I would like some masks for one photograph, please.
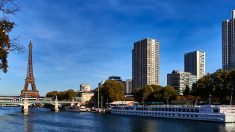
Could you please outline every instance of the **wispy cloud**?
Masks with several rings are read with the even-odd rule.
[[[162,86],[166,84],[166,74],[175,69],[183,70],[183,54],[188,51],[201,49],[206,51],[208,71],[212,72],[220,67],[220,61],[220,36],[221,21],[230,16],[230,11],[235,5],[233,1],[218,1],[210,0],[206,1],[202,0],[195,0],[191,1],[185,0],[134,0],[130,1],[122,0],[75,0],[65,1],[51,0],[29,1],[22,3],[22,11],[13,20],[18,24],[14,30],[13,35],[19,36],[22,43],[26,48],[31,37],[33,44],[33,50],[35,77],[37,85],[43,96],[47,92],[53,90],[65,90],[68,88],[74,88],[78,89],[80,83],[91,83],[93,87],[96,87],[98,82],[105,79],[110,75],[120,75],[124,79],[131,78],[131,51],[134,42],[147,37],[154,38],[160,40],[160,78]],[[26,72],[27,64],[27,48],[26,51],[20,55],[13,55],[9,58],[10,66],[9,72],[0,82],[0,92],[17,94],[22,89]],[[4,90],[11,89],[11,91]]]

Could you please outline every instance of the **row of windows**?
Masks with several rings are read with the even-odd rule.
[[[162,111],[177,112],[194,112],[198,113],[199,112],[199,108],[151,108],[141,107],[137,107],[136,110],[139,111]],[[134,108],[132,107],[114,107],[111,109],[124,110],[134,110]],[[214,108],[213,107],[212,112],[217,113],[219,113],[219,109],[218,108]]]
[[[192,109],[188,108],[190,109],[180,108],[144,108],[138,107],[140,108],[136,108],[136,110],[140,110],[151,111],[163,111],[178,112],[199,112],[199,109],[198,108],[194,109],[190,108]]]
[[[219,117],[221,116],[217,115],[212,116],[214,117],[206,115],[190,114],[182,114],[166,113],[159,113],[143,112],[139,112],[123,111],[115,111],[116,113],[123,114],[139,115],[150,116],[160,116],[175,117],[185,117],[196,118],[200,117],[198,118],[221,118]]]
[[[193,117],[191,118],[195,117],[198,117],[198,115],[188,114],[179,114],[165,113],[156,113],[142,112],[137,112],[123,111],[116,111],[117,113],[124,114],[133,114],[137,115],[135,114],[141,115],[145,115],[160,116],[165,116],[180,117]]]

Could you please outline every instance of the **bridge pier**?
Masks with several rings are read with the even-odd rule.
[[[21,111],[26,114],[29,112],[29,102],[27,98],[26,97],[23,101],[23,105]]]
[[[70,105],[72,107],[74,107],[75,103],[74,99],[73,99]]]
[[[54,111],[57,112],[59,111],[59,106],[57,96],[56,97],[54,105]]]

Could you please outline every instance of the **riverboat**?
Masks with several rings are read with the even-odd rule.
[[[114,114],[128,115],[141,116],[153,117],[160,118],[165,118],[184,119],[193,120],[208,121],[217,122],[230,123],[234,123],[235,121],[235,106],[229,105],[202,105],[192,106],[186,105],[188,106],[182,105],[160,105],[148,106],[138,105],[134,105],[132,106],[115,106],[111,107],[111,113]]]

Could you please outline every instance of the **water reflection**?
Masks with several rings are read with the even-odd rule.
[[[224,124],[224,126],[221,130],[220,128],[221,132],[225,130],[227,132],[235,132],[235,123],[228,123]]]
[[[30,112],[26,115],[20,112],[19,108],[15,109],[11,108],[5,111],[0,109],[0,131],[22,131],[26,132],[48,131],[107,131],[118,132],[122,131],[149,132],[173,132],[171,131],[187,132],[235,132],[235,123],[216,123],[196,121],[184,120],[169,119],[159,118],[139,117],[135,116],[127,116],[107,114],[89,113],[75,113],[63,112],[55,113],[50,111],[46,109],[30,109]]]
[[[32,124],[30,120],[30,118],[28,114],[23,116],[24,120],[24,132],[32,132],[33,129]],[[24,112],[24,114],[25,114],[25,113]]]

